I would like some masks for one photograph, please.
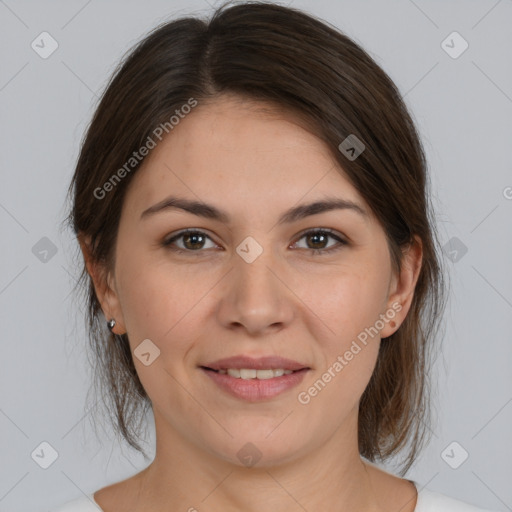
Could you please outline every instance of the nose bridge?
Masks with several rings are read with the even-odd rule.
[[[276,264],[275,259],[272,255],[270,249],[266,249],[252,261],[247,261],[244,257],[239,255],[235,256],[235,266],[234,277],[246,296],[250,297],[254,293],[246,293],[251,291],[256,292],[270,293],[274,294],[278,290],[274,290],[276,278],[271,269],[275,271]]]
[[[275,256],[271,250],[265,248],[253,259],[257,249],[252,240],[246,240],[239,245],[237,253],[233,255],[233,271],[229,273],[229,284],[226,289],[226,294],[222,299],[221,318],[224,324],[242,324],[248,331],[253,333],[264,330],[268,327],[278,324],[283,325],[292,318],[292,306],[286,293],[287,289],[277,276],[280,274]]]

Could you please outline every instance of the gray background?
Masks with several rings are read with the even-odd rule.
[[[142,458],[108,437],[108,425],[95,436],[85,402],[90,377],[81,307],[70,293],[77,276],[77,247],[70,233],[59,228],[66,211],[65,194],[77,157],[80,140],[99,96],[120,57],[153,26],[172,17],[211,9],[206,1],[28,1],[0,0],[1,67],[0,71],[1,143],[0,221],[2,244],[0,267],[1,368],[0,373],[0,511],[44,510],[129,476],[147,465]],[[389,74],[398,86],[418,123],[430,164],[441,239],[451,276],[452,292],[445,320],[445,341],[433,376],[438,388],[432,442],[407,476],[432,489],[484,507],[502,511],[512,510],[512,378],[512,348],[510,326],[512,307],[512,165],[510,151],[512,136],[512,1],[419,1],[296,0],[291,3],[334,24],[362,45]],[[43,30],[49,32],[60,46],[51,56],[44,60],[30,46]],[[30,455],[45,440],[58,452],[58,459],[47,469],[42,469]],[[442,48],[442,41],[456,30],[470,45],[458,58],[453,58]],[[456,469],[449,466],[461,463],[465,449],[470,457]],[[451,52],[461,49],[460,41],[454,41]]]

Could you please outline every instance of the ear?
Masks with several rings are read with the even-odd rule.
[[[423,251],[422,241],[418,236],[414,236],[414,240],[403,252],[402,268],[399,275],[393,273],[389,288],[386,310],[388,313],[387,318],[389,318],[381,332],[381,338],[387,338],[396,331],[405,319],[410,308],[413,298],[416,285],[422,265]],[[395,312],[395,316],[391,318],[390,310]],[[387,313],[383,312],[384,316]]]
[[[126,332],[124,320],[115,284],[115,280],[111,272],[106,268],[105,264],[97,261],[93,258],[92,254],[90,237],[79,233],[78,238],[88,274],[92,279],[96,294],[101,306],[106,322],[113,318],[117,322],[112,331],[116,334],[123,334]]]

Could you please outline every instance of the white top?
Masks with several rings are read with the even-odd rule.
[[[414,512],[496,512],[489,509],[482,509],[462,501],[446,496],[446,495],[423,488],[418,493],[417,503]],[[70,501],[49,512],[104,512],[95,501],[92,493],[74,500]],[[419,485],[416,481],[412,481],[418,491]]]

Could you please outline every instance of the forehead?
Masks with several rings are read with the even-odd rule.
[[[225,96],[214,101],[196,106],[192,112],[184,117],[151,151],[132,180],[126,199],[136,210],[141,210],[160,200],[168,193],[179,194],[203,200],[212,198],[242,207],[255,202],[295,203],[303,199],[313,199],[325,194],[336,194],[346,199],[363,203],[362,199],[346,177],[325,142],[304,128],[304,120],[293,114],[265,103],[248,100],[233,96]]]

